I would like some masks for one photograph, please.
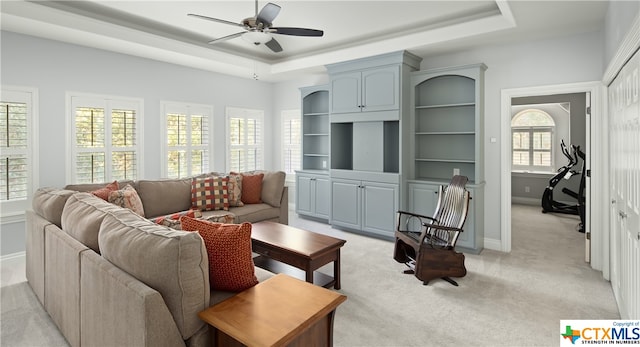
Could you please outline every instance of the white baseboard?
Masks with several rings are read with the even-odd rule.
[[[541,204],[541,199],[531,198],[522,197],[518,197],[512,196],[512,200],[511,198],[513,204],[519,204],[536,206],[540,206]]]
[[[502,245],[500,240],[496,239],[491,239],[485,238],[484,241],[484,248],[487,249],[498,251],[502,251]]]
[[[18,252],[0,256],[0,261],[5,261],[17,259],[21,258],[26,257],[26,252],[24,251],[20,252]]]

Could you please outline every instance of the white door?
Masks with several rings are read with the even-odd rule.
[[[611,127],[610,160],[611,196],[611,275],[612,285],[618,304],[623,319],[638,319],[640,315],[640,102],[639,97],[640,87],[639,82],[640,56],[637,52],[632,59],[628,62],[610,87],[610,114]]]

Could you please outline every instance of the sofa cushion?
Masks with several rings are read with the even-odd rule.
[[[64,189],[82,192],[91,192],[105,187],[109,183],[83,183],[79,184],[72,184],[66,185]],[[137,188],[135,181],[131,180],[122,180],[118,182],[118,186],[123,187],[127,185],[127,184],[131,184],[135,188]]]
[[[192,208],[202,210],[200,211],[223,210],[229,210],[228,189],[228,177],[210,177],[198,178],[192,178],[191,189],[191,196]]]
[[[91,191],[92,194],[106,201],[108,201],[109,196],[111,192],[119,190],[119,185],[117,181],[112,181],[114,182],[110,183],[103,187],[96,190]]]
[[[265,220],[279,219],[280,215],[280,209],[265,203],[260,204],[246,204],[245,206],[233,208],[232,211],[236,216],[235,223],[248,222],[253,223]]]
[[[285,181],[286,176],[285,172],[281,171],[273,171],[269,172],[264,172],[264,176],[262,182],[262,189],[261,198],[262,202],[267,203],[274,207],[280,207]]]
[[[129,209],[141,216],[145,216],[144,208],[140,198],[135,189],[131,185],[127,185],[122,189],[113,191],[109,193],[108,202],[109,202],[118,206]]]
[[[115,211],[122,210],[122,208],[103,200],[92,194],[84,192],[78,192],[69,197],[63,210],[61,219],[62,229],[74,238],[93,250],[100,254],[100,249],[98,241],[98,233],[103,219],[107,213]]]
[[[63,210],[68,198],[73,195],[76,191],[53,188],[39,188],[34,194],[32,201],[32,208],[36,213],[57,226],[62,227],[61,219]]]
[[[106,216],[101,224],[99,238],[103,257],[118,267],[160,293],[164,299],[184,340],[186,340],[206,324],[198,318],[198,313],[208,307],[210,297],[208,259],[203,240],[197,233],[179,231],[160,226],[125,209],[121,209]]]
[[[146,217],[156,217],[187,210],[191,208],[191,178],[184,179],[150,180],[139,180],[135,187],[144,207]]]
[[[254,270],[251,243],[251,223],[233,224],[224,224],[195,219],[188,217],[181,217],[182,230],[191,231],[196,231],[202,236],[207,250],[209,263],[209,276],[211,288],[218,290],[238,292],[252,287],[258,283]]]
[[[244,204],[256,204],[262,202],[261,198],[262,190],[262,182],[264,175],[263,173],[253,174],[246,173],[242,173],[243,178],[242,179],[242,192],[241,199]]]

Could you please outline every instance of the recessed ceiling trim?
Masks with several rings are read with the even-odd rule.
[[[271,73],[276,74],[304,69],[310,66],[329,64],[381,54],[421,46],[434,44],[510,28],[516,26],[513,21],[499,13],[485,17],[473,19],[468,21],[435,28],[425,31],[363,44],[329,52],[321,53],[312,56],[271,64]]]

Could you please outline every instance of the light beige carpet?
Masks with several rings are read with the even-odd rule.
[[[348,240],[342,250],[342,293],[349,297],[337,310],[334,329],[334,346],[558,346],[560,341],[560,319],[615,319],[619,317],[610,284],[584,262],[584,234],[574,231],[579,219],[575,216],[542,214],[539,207],[513,205],[512,252],[508,254],[486,250],[479,255],[466,255],[467,276],[457,280],[460,286],[455,287],[441,280],[432,280],[426,287],[413,276],[403,274],[404,266],[392,260],[393,243],[333,229],[328,225],[298,218],[292,214],[289,224],[309,230],[329,234]],[[2,288],[2,307],[0,345],[5,346],[57,346],[65,344],[25,283],[18,287]],[[322,268],[331,272],[331,265]]]

